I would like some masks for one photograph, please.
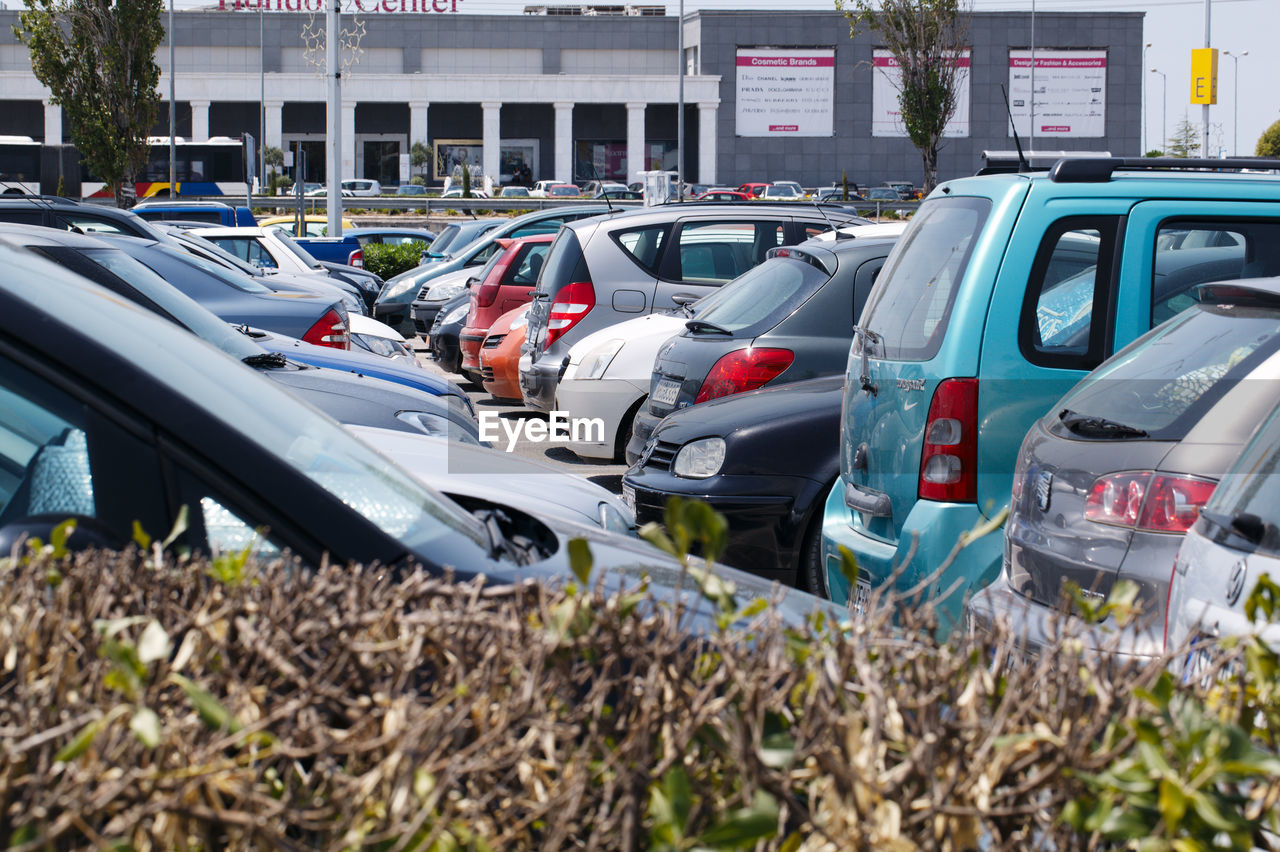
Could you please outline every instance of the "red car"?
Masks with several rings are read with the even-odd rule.
[[[483,388],[495,399],[506,402],[522,403],[519,381],[519,362],[527,324],[527,308],[521,307],[504,314],[494,323],[484,341],[479,358],[481,366],[480,370]]]
[[[464,374],[479,376],[481,368],[479,357],[480,348],[489,329],[499,317],[515,308],[529,303],[546,255],[555,234],[547,233],[512,239],[499,239],[495,241],[501,248],[484,268],[471,285],[468,316],[460,335],[460,346],[462,355],[461,370]]]
[[[748,193],[736,190],[710,190],[696,197],[694,200],[701,201],[720,201],[724,202],[743,201],[748,201],[752,200],[752,196]]]
[[[767,182],[753,182],[740,185],[737,189],[738,192],[743,193],[754,199],[759,198],[763,193],[766,188],[771,185]]]

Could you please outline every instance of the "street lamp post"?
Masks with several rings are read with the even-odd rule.
[[[1161,151],[1167,153],[1167,75],[1157,69],[1151,68],[1151,73],[1160,75],[1162,79],[1162,138]]]
[[[171,198],[177,194],[176,173],[176,127],[175,78],[174,20],[174,0],[169,0],[168,19],[169,59],[169,194]]]
[[[1247,50],[1237,53],[1233,53],[1227,50],[1223,50],[1223,55],[1230,56],[1233,61],[1233,74],[1234,78],[1233,87],[1233,156],[1239,156],[1238,141],[1238,103],[1239,99],[1238,78],[1238,59],[1249,54]]]
[[[1140,130],[1141,139],[1140,146],[1141,147],[1140,156],[1145,156],[1148,150],[1149,138],[1147,127],[1147,109],[1146,84],[1146,76],[1144,75],[1142,79],[1141,95],[1142,113],[1142,124]],[[1142,67],[1146,67],[1147,50],[1152,46],[1152,43],[1146,43],[1143,48],[1142,59]]]

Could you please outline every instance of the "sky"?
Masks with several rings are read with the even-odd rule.
[[[1218,102],[1210,111],[1212,156],[1220,144],[1227,154],[1252,154],[1259,135],[1280,117],[1280,51],[1266,46],[1280,31],[1280,0],[1210,0],[1210,46],[1239,55],[1239,60],[1220,55]],[[1202,125],[1202,107],[1189,105],[1191,49],[1205,46],[1205,0],[969,0],[975,11],[1030,11],[1034,2],[1036,12],[1146,11],[1144,43],[1150,43],[1145,65],[1165,73],[1167,82],[1146,70],[1145,125],[1148,149],[1158,147],[1185,116],[1198,128]],[[833,9],[833,0],[684,0],[685,13],[696,10],[777,9],[800,10]],[[520,14],[525,6],[559,4],[567,0],[458,0],[459,11],[471,14]],[[664,5],[663,0],[580,0],[584,2],[633,3],[639,5]],[[173,0],[177,9],[207,7],[211,0]],[[667,14],[677,14],[680,0],[665,0]],[[0,0],[0,7],[17,8],[20,0]],[[1137,152],[1112,152],[1123,156]]]

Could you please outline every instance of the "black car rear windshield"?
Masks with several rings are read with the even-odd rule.
[[[537,287],[537,292],[554,297],[562,288],[573,282],[591,282],[590,275],[579,239],[573,230],[564,227],[559,233],[549,249]]]
[[[1145,432],[1156,440],[1182,440],[1203,414],[1239,381],[1280,348],[1280,312],[1268,309],[1223,305],[1201,305],[1184,312],[1125,348],[1068,393],[1056,408],[1082,417],[1103,419]]]
[[[959,284],[963,277],[976,240],[990,211],[991,203],[988,199],[973,197],[942,197],[924,202],[904,235],[887,261],[868,300],[861,325],[876,335],[876,356],[894,360],[925,361],[937,354],[942,342]]]
[[[768,329],[789,315],[828,280],[828,274],[817,265],[791,258],[774,257],[749,270],[717,292],[707,297],[708,304],[699,313],[699,319],[731,332],[743,332],[748,336],[753,336]]]

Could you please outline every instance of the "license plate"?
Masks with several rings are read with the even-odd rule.
[[[635,489],[623,483],[622,488],[622,499],[625,505],[634,512],[636,503],[635,496]]]
[[[664,379],[658,385],[652,395],[652,400],[656,403],[663,405],[673,405],[680,391],[681,383],[672,380]]]
[[[871,588],[870,581],[859,576],[853,591],[853,597],[852,608],[855,613],[862,614],[868,603],[871,592]]]

